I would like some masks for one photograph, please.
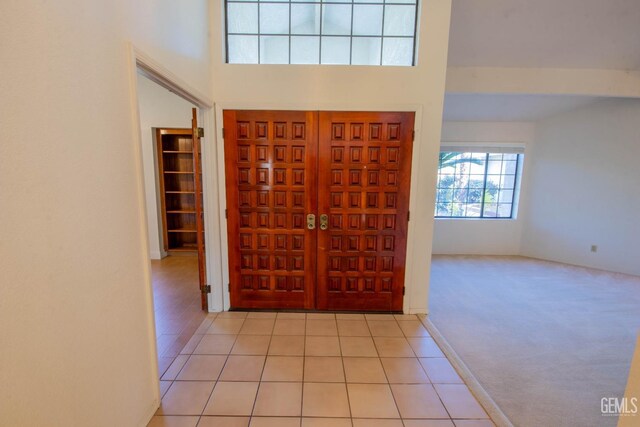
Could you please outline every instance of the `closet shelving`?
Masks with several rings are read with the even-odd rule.
[[[201,180],[201,176],[194,177],[194,168],[193,143],[191,129],[169,128],[156,128],[156,136],[162,219],[164,236],[164,249],[168,252],[197,251],[197,239],[195,197],[195,179]],[[202,198],[201,192],[198,197]]]

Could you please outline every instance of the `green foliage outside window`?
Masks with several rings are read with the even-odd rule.
[[[440,152],[439,164],[436,207],[435,217],[446,218],[511,218],[513,214],[513,205],[519,154],[504,153]]]

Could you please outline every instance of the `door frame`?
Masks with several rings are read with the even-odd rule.
[[[205,137],[201,138],[204,223],[205,229],[205,260],[207,279],[207,283],[221,283],[218,226],[218,187],[215,181],[217,168],[215,142],[215,115],[214,104],[210,97],[194,88],[132,43],[128,43],[130,90],[131,107],[133,116],[133,136],[136,143],[138,169],[139,173],[137,185],[141,194],[145,193],[141,149],[141,126],[138,108],[137,72],[141,71],[149,79],[195,105],[199,111],[198,118],[200,125],[204,130]],[[221,292],[212,293],[208,295],[209,311],[221,311],[223,303]],[[151,269],[149,261],[147,268],[150,301],[153,308],[153,298],[151,282]],[[147,220],[146,211],[152,207],[147,207],[143,196],[141,210],[142,215],[141,223],[145,225]],[[146,225],[144,231],[144,249],[148,258],[148,233]],[[155,325],[154,313],[152,308],[151,313],[151,324]],[[192,125],[190,119],[183,127],[188,128]],[[155,346],[155,326],[153,340]]]
[[[419,167],[414,167],[420,156],[420,140],[423,106],[418,104],[379,104],[367,105],[363,103],[355,104],[309,104],[299,103],[278,105],[273,103],[247,102],[220,102],[214,104],[216,129],[217,169],[218,205],[220,249],[220,269],[222,280],[217,287],[223,298],[222,310],[230,309],[229,274],[229,257],[227,232],[226,205],[226,176],[224,152],[223,125],[223,110],[289,110],[312,111],[337,111],[390,112],[399,111],[415,113],[414,129],[415,133],[412,154],[411,187],[409,201],[409,211],[415,211],[417,202],[416,196],[421,188],[418,179],[418,173]],[[406,290],[403,300],[403,309],[406,314],[412,314],[411,306],[414,287],[418,286],[413,273],[413,249],[416,238],[414,220],[410,220],[408,226],[405,271],[405,285]]]

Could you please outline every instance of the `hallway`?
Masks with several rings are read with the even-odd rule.
[[[156,330],[159,364],[159,376],[161,377],[191,337],[207,314],[202,311],[198,286],[198,259],[194,256],[170,256],[159,260],[152,260],[152,276]]]

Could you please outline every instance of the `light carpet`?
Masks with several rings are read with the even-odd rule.
[[[600,405],[601,397],[623,397],[637,335],[640,330],[640,277],[613,273],[520,257],[452,256],[433,256],[429,309],[429,317],[485,389],[515,426],[616,426],[617,418],[601,416]]]

